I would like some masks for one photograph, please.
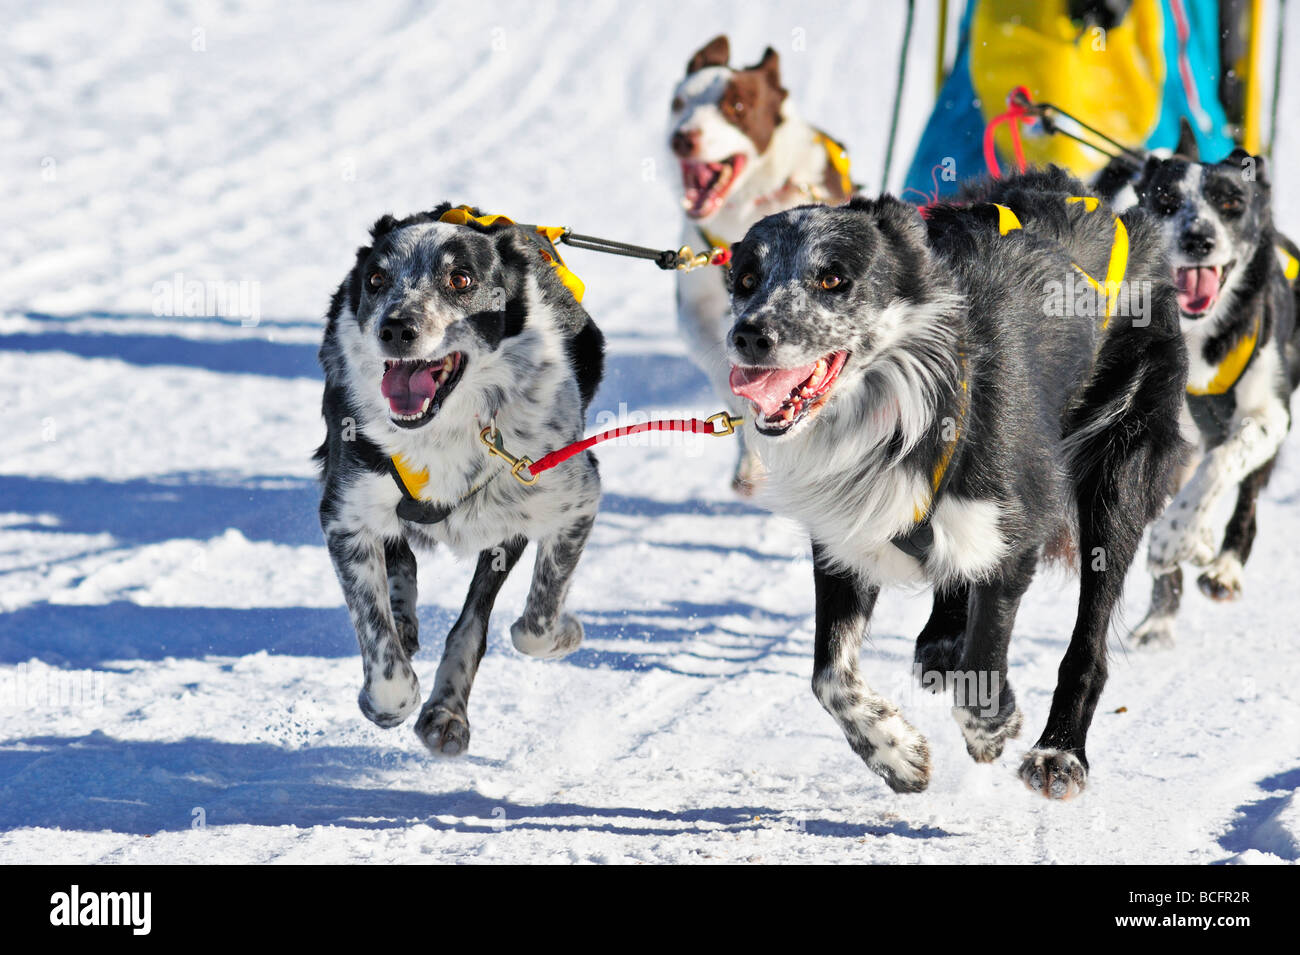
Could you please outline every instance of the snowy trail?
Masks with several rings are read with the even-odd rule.
[[[794,525],[733,501],[725,487],[734,447],[697,438],[601,451],[605,503],[570,599],[589,631],[582,650],[560,663],[521,658],[503,632],[524,603],[524,573],[503,590],[471,707],[473,748],[458,762],[430,759],[408,727],[381,732],[357,712],[358,654],[316,524],[311,451],[322,436],[315,350],[328,297],[375,217],[453,198],[517,216],[654,244],[673,244],[679,227],[662,133],[668,93],[691,51],[722,30],[747,62],[771,42],[804,114],[849,142],[859,178],[875,187],[902,4],[802,4],[755,16],[753,5],[720,3],[677,19],[652,4],[420,4],[370,3],[364,15],[285,3],[255,13],[227,5],[13,6],[0,45],[0,171],[0,430],[0,862],[816,861],[925,862],[1272,862],[1300,860],[1300,592],[1293,586],[1300,497],[1295,441],[1266,496],[1244,604],[1226,609],[1189,594],[1176,652],[1138,653],[1113,640],[1112,673],[1090,741],[1092,788],[1065,807],[1036,803],[1013,776],[1020,745],[990,768],[970,763],[945,703],[910,685],[911,642],[929,607],[924,596],[885,596],[863,661],[874,686],[898,702],[933,745],[935,781],[921,796],[895,796],[863,768],[811,694],[812,569],[806,541]],[[588,285],[587,305],[610,339],[609,372],[591,413],[714,411],[714,401],[673,334],[671,278],[648,266],[574,251],[569,262]],[[1046,573],[1025,599],[1012,648],[1012,677],[1032,735],[1042,726],[1075,607],[1075,582]],[[427,682],[468,583],[469,567],[441,553],[421,558],[421,675]],[[260,317],[154,315],[155,288],[182,279],[257,283]],[[921,17],[901,142],[914,142],[928,103],[928,23]],[[1277,175],[1282,225],[1300,232],[1300,190]],[[1140,619],[1148,585],[1141,569],[1130,578],[1125,619]],[[1278,156],[1295,156],[1300,142],[1284,137]],[[1282,113],[1300,90],[1293,68]]]

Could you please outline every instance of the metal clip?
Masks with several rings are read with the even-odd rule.
[[[706,252],[695,253],[689,245],[684,245],[678,250],[677,255],[676,270],[688,272],[698,268],[711,265],[715,258],[725,253],[723,249],[715,247]]]
[[[530,468],[534,462],[526,457],[515,457],[504,448],[501,433],[492,424],[480,430],[480,439],[492,456],[500,457],[511,466],[511,475],[522,484],[529,486],[536,484],[541,475],[533,475],[528,470],[528,477],[524,476],[523,472]]]
[[[721,429],[710,432],[714,436],[731,436],[737,428],[743,424],[743,417],[732,416],[728,412],[722,411],[710,416],[705,419],[707,423],[715,425],[715,429],[720,425]]]

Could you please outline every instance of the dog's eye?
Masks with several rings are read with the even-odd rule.
[[[1243,204],[1242,200],[1238,197],[1223,197],[1218,204],[1220,210],[1226,213],[1233,213],[1241,211]]]
[[[745,292],[751,292],[757,287],[758,281],[757,275],[752,272],[744,272],[737,280],[737,287]]]
[[[463,270],[453,270],[448,277],[448,283],[451,288],[458,291],[465,291],[473,284],[473,280],[471,276]]]
[[[368,289],[374,292],[381,290],[387,284],[388,278],[387,273],[380,268],[371,272],[367,278],[366,282]]]
[[[841,287],[844,282],[843,278],[838,274],[834,272],[826,272],[820,277],[819,282],[821,288],[825,290],[834,290]]]
[[[672,112],[679,112],[683,110],[685,106],[685,101],[680,97],[676,97],[672,100],[671,107]]]

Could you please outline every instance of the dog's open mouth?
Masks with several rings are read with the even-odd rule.
[[[734,366],[730,374],[730,385],[734,393],[750,401],[756,409],[756,429],[763,435],[774,436],[788,432],[796,423],[820,409],[825,403],[835,382],[847,359],[849,353],[842,351],[825,356],[813,364],[789,369]]]
[[[417,427],[432,419],[460,380],[465,363],[463,353],[455,352],[441,358],[426,360],[389,360],[385,362],[385,371],[381,386],[382,395],[388,400],[392,422],[400,427],[410,428]]]
[[[706,162],[694,160],[681,160],[681,168],[684,190],[683,205],[689,218],[702,219],[713,215],[722,204],[735,181],[745,167],[746,157],[742,154],[737,154],[718,162]]]
[[[1222,288],[1234,263],[1230,262],[1225,265],[1217,266],[1176,267],[1174,277],[1178,306],[1184,316],[1199,318],[1211,311],[1218,302]]]

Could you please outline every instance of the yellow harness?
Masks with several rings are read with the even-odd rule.
[[[543,259],[553,266],[559,279],[580,304],[585,293],[585,285],[564,263],[558,252],[556,243],[565,231],[564,227],[553,227],[535,226],[535,233],[545,240],[545,244],[539,243],[539,251]],[[518,225],[515,221],[503,215],[473,216],[471,207],[461,206],[448,211],[440,217],[440,221],[461,225],[472,221],[485,227],[490,227],[497,224]],[[519,226],[525,229],[529,226]]]
[[[1115,215],[1113,241],[1104,281],[1099,281],[1076,263],[1070,264],[1106,301],[1105,313],[1101,327],[1103,331],[1107,328],[1118,307],[1119,293],[1126,275],[1130,246],[1127,230],[1120,218]],[[999,231],[1001,235],[1023,228],[1011,208],[995,203],[999,217]],[[1067,204],[1083,203],[1086,212],[1091,213],[1100,207],[1100,200],[1095,197],[1067,197]]]

